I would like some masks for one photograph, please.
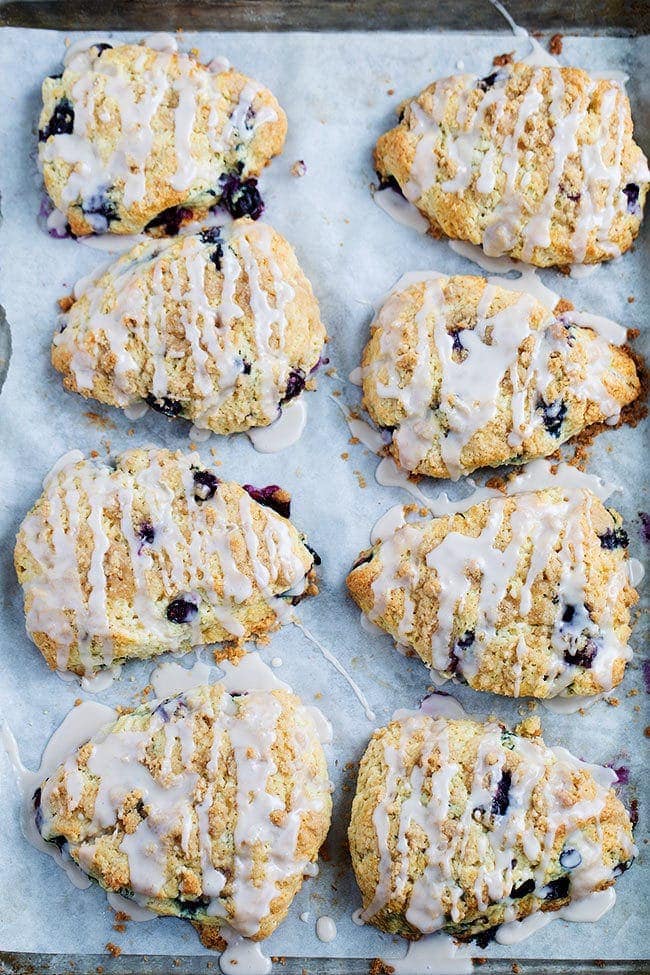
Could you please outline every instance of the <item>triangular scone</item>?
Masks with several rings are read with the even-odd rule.
[[[43,104],[39,124],[39,156],[46,188],[56,207],[64,213],[74,235],[109,232],[121,234],[169,232],[223,200],[234,216],[259,216],[263,207],[254,180],[283,146],[287,127],[285,114],[270,91],[246,76],[216,63],[214,72],[188,54],[132,44],[117,45],[97,44],[71,57],[61,75],[45,79],[42,90]]]
[[[609,260],[628,250],[638,232],[650,174],[645,156],[634,140],[630,106],[623,84],[615,79],[595,78],[579,68],[534,66],[518,62],[503,66],[484,79],[468,73],[438,80],[400,107],[400,123],[378,139],[374,158],[380,178],[397,186],[428,220],[433,233],[481,245],[489,256],[508,255],[542,267]]]
[[[539,720],[530,718],[511,733],[503,724],[433,718],[425,713],[407,712],[404,717],[375,732],[361,762],[349,830],[352,863],[363,898],[363,918],[386,931],[413,939],[443,929],[462,941],[538,911],[555,911],[572,901],[610,887],[636,856],[630,818],[610,786],[616,775],[608,769],[585,764],[561,748],[547,748],[539,735]]]
[[[590,315],[572,311],[556,314],[529,293],[508,290],[477,276],[432,276],[397,289],[388,296],[371,326],[371,336],[363,355],[363,404],[377,425],[392,430],[391,453],[405,470],[434,477],[456,479],[481,467],[517,463],[554,453],[559,445],[594,422],[616,421],[623,407],[635,400],[641,390],[633,359],[625,349],[612,344],[588,326]]]
[[[243,218],[226,227],[209,229],[199,234],[138,244],[94,280],[82,282],[62,319],[52,347],[52,360],[68,389],[124,409],[144,402],[168,416],[182,416],[200,427],[223,435],[269,424],[278,417],[282,404],[301,392],[320,360],[325,334],[316,299],[289,243],[269,226]]]
[[[163,915],[175,915],[218,929],[226,923],[239,934],[258,940],[267,937],[282,921],[310,863],[314,862],[328,831],[331,812],[330,786],[326,761],[313,718],[297,697],[283,690],[257,691],[232,696],[220,684],[197,687],[169,700],[151,702],[118,719],[69,756],[38,789],[34,797],[36,827],[44,838],[65,850],[82,869],[108,890],[118,892]]]
[[[22,524],[16,541],[15,567],[24,592],[27,630],[51,667],[84,675],[129,658],[145,658],[168,651],[185,652],[197,645],[216,642],[236,643],[261,636],[278,627],[296,601],[317,591],[311,579],[315,556],[291,522],[272,507],[289,512],[289,496],[282,492],[247,491],[234,482],[222,481],[202,464],[200,455],[152,448],[131,450],[118,456],[113,468],[68,454],[45,480],[44,492]]]
[[[350,593],[362,610],[400,644],[414,649],[428,666],[448,677],[454,677],[479,690],[511,696],[553,697],[559,695],[595,695],[620,683],[629,658],[630,608],[639,598],[629,579],[628,540],[617,512],[607,509],[590,490],[555,488],[489,499],[451,516],[410,520],[361,556],[346,580]]]

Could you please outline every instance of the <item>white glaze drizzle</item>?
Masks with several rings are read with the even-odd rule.
[[[564,315],[558,321],[548,307],[537,329],[530,322],[536,303],[530,293],[517,291],[517,300],[499,312],[491,312],[497,286],[488,281],[476,309],[476,324],[458,331],[449,331],[443,277],[425,280],[418,295],[414,286],[391,294],[378,313],[374,326],[379,330],[379,353],[364,369],[364,383],[372,383],[378,396],[396,400],[404,414],[392,436],[401,467],[414,471],[437,439],[449,476],[455,480],[465,472],[461,452],[495,417],[502,384],[507,376],[512,386],[509,443],[515,455],[526,454],[526,445],[544,418],[538,407],[554,377],[550,364],[559,354],[571,379],[571,393],[581,401],[594,401],[605,418],[616,418],[621,410],[604,383],[612,361],[609,343],[599,334],[585,340],[588,362],[584,369],[570,360],[571,333],[564,326]],[[415,302],[415,340],[411,343],[415,362],[408,380],[397,370],[405,332],[404,317]],[[623,331],[610,322],[580,313],[569,313],[565,323],[591,325],[620,341]],[[442,377],[436,405],[433,409],[432,349],[436,353]],[[530,364],[524,369],[518,368],[522,344],[531,339]],[[461,343],[461,356],[456,355],[455,342]],[[498,286],[509,283],[498,279]],[[441,426],[441,413],[446,423]]]
[[[272,229],[265,224],[238,221],[220,229],[221,255],[220,262],[221,296],[217,304],[210,303],[206,291],[206,275],[215,247],[198,236],[186,236],[179,240],[151,241],[120,258],[101,275],[84,279],[75,287],[75,297],[84,300],[62,317],[64,329],[54,336],[53,347],[70,352],[70,367],[79,391],[92,393],[95,384],[104,373],[106,358],[95,336],[104,335],[115,363],[110,374],[112,395],[123,409],[143,404],[136,390],[141,367],[134,357],[136,347],[146,348],[153,368],[150,394],[161,400],[170,394],[170,376],[178,371],[180,358],[188,361],[187,371],[193,378],[188,397],[202,406],[193,420],[198,431],[210,427],[211,418],[224,408],[235,393],[242,378],[243,363],[237,350],[236,322],[247,314],[252,318],[254,342],[252,369],[258,377],[262,409],[257,423],[271,423],[277,415],[291,368],[285,345],[287,318],[295,293],[271,255]],[[170,302],[177,310],[184,333],[184,341],[169,333],[167,324]],[[299,435],[305,421],[291,402],[285,409],[293,437]],[[235,301],[235,288],[240,280],[249,287],[249,310],[242,309]],[[260,264],[265,260],[272,276],[270,291],[262,282]],[[148,294],[141,285],[146,278],[151,282]]]
[[[40,514],[31,512],[22,525],[23,539],[39,571],[24,583],[26,598],[32,601],[26,615],[29,633],[44,632],[57,644],[57,669],[67,670],[70,650],[76,643],[86,675],[113,662],[111,630],[107,612],[107,572],[104,561],[110,545],[106,531],[107,513],[118,506],[121,531],[120,543],[126,546],[135,588],[132,609],[139,637],[168,649],[177,649],[184,639],[201,644],[201,612],[182,626],[168,620],[149,592],[149,574],[159,576],[170,598],[193,592],[197,606],[210,610],[228,633],[237,638],[245,632],[236,614],[237,607],[254,595],[253,582],[280,619],[286,614],[286,606],[278,593],[298,586],[305,574],[286,523],[269,508],[261,508],[244,491],[239,503],[240,522],[231,520],[219,487],[211,498],[200,500],[195,496],[193,469],[204,469],[199,454],[172,455],[183,484],[182,498],[187,505],[190,527],[189,539],[180,530],[173,509],[174,493],[162,477],[162,465],[171,455],[151,449],[145,469],[131,476],[122,465],[115,471],[83,461],[77,451],[63,457],[44,481],[44,496],[49,512],[44,523]],[[80,569],[77,551],[81,530],[91,535],[90,564],[86,570]],[[244,544],[252,568],[248,570],[236,560],[232,542],[238,538]],[[133,509],[135,490],[142,490],[148,507],[147,516],[137,516]],[[205,569],[216,558],[223,576],[222,591],[215,590],[213,575]],[[137,532],[145,522],[155,530],[152,543],[145,542]],[[264,523],[257,532],[252,521],[253,511],[263,511]],[[263,552],[267,553],[270,570],[260,560]],[[89,506],[89,512],[82,518],[81,504]],[[82,586],[89,588],[87,599]]]
[[[379,852],[378,881],[373,898],[361,916],[369,921],[394,897],[401,897],[409,874],[410,831],[415,822],[427,837],[426,868],[414,879],[405,915],[410,924],[426,935],[438,930],[449,920],[458,923],[462,918],[462,890],[454,879],[472,834],[481,861],[472,890],[482,911],[488,904],[509,899],[512,887],[519,879],[514,872],[513,855],[519,843],[530,865],[526,869],[535,881],[537,896],[544,899],[544,887],[550,880],[549,866],[558,829],[566,832],[565,846],[580,853],[580,863],[568,873],[570,898],[580,900],[596,889],[600,883],[615,879],[613,870],[604,864],[601,831],[597,842],[590,839],[579,824],[600,819],[614,775],[609,769],[585,765],[563,749],[549,749],[537,742],[510,734],[505,743],[500,725],[485,724],[478,746],[471,789],[459,818],[453,816],[453,829],[443,829],[450,814],[451,785],[460,768],[450,757],[449,734],[452,721],[409,712],[398,722],[399,742],[386,741],[383,753],[385,787],[372,815]],[[593,796],[568,805],[564,798],[576,772],[583,767],[593,775]],[[509,780],[505,808],[494,813],[492,803],[508,760]],[[540,800],[540,789],[547,827],[541,836],[532,829],[530,814]],[[413,735],[425,733],[411,769]],[[620,835],[626,857],[637,852],[630,840]],[[482,829],[474,815],[479,807],[490,820]],[[397,819],[397,838],[391,855],[387,838],[394,834]],[[507,756],[513,752],[522,760],[516,766]]]
[[[595,624],[585,609],[587,581],[583,564],[583,541],[582,516],[590,523],[591,494],[585,488],[565,490],[561,499],[549,500],[543,493],[513,493],[516,505],[506,522],[506,499],[496,496],[488,500],[487,522],[477,537],[450,531],[428,552],[422,552],[424,522],[399,524],[393,534],[383,539],[379,548],[380,570],[372,584],[373,606],[367,613],[371,621],[380,622],[389,604],[395,607],[394,595],[401,594],[403,609],[394,636],[398,642],[410,646],[414,624],[414,594],[421,583],[420,568],[423,563],[435,573],[438,584],[436,623],[425,660],[435,671],[448,672],[454,663],[458,675],[470,680],[481,667],[481,655],[498,633],[499,606],[510,590],[521,559],[521,538],[530,538],[532,550],[523,584],[517,589],[518,615],[524,623],[531,610],[535,582],[544,570],[553,551],[561,565],[559,612],[549,637],[550,645],[546,667],[548,696],[560,695],[579,672],[564,654],[572,654],[573,641],[579,637],[594,639],[597,650],[590,666],[604,691],[613,687],[613,666],[618,659],[630,660],[631,650],[619,640],[614,627],[615,605],[629,577],[625,563],[611,573],[601,619]],[[480,574],[473,639],[469,646],[453,639],[454,629],[478,570]],[[513,695],[518,696],[529,651],[522,631],[519,638]],[[511,537],[503,550],[495,544],[499,532],[507,524]],[[574,619],[567,624],[561,619],[566,605],[574,606]]]
[[[134,87],[128,75],[109,57],[82,41],[82,49],[75,44],[66,56],[64,82],[70,89],[74,118],[72,132],[53,135],[39,146],[40,162],[64,161],[73,167],[61,192],[65,204],[88,204],[106,187],[123,182],[125,206],[130,207],[144,199],[153,169],[154,122],[164,103],[174,103],[172,148],[176,158],[176,170],[169,179],[171,189],[187,192],[188,197],[205,191],[205,186],[217,186],[223,173],[224,154],[234,154],[238,146],[248,144],[261,126],[277,119],[272,107],[259,105],[260,84],[247,80],[233,103],[223,110],[223,80],[186,54],[178,51],[175,39],[169,35],[152,35],[149,45],[136,52],[133,62],[139,85]],[[102,158],[94,143],[97,121],[110,119],[109,111],[119,118],[120,130],[116,144],[106,158]],[[110,227],[107,218],[98,214],[84,213],[95,233],[103,233]],[[199,130],[198,120],[207,113],[207,129],[204,137],[212,152],[198,152]]]

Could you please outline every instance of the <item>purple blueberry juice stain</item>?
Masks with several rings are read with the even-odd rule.
[[[639,512],[638,514],[641,524],[641,538],[646,544],[650,544],[650,513],[644,512]]]
[[[650,659],[643,661],[643,676],[646,693],[650,694]]]

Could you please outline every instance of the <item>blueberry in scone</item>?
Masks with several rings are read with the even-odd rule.
[[[374,732],[360,765],[349,830],[352,863],[363,898],[363,917],[380,929],[412,939],[440,930],[466,941],[501,924],[541,911],[556,911],[573,900],[610,887],[636,855],[629,815],[611,788],[615,775],[608,769],[585,764],[563,749],[546,747],[540,736],[539,719],[529,718],[512,733],[502,724],[435,718],[423,713],[413,713]]]
[[[612,79],[596,79],[579,68],[541,67],[515,62],[482,79],[468,73],[437,80],[413,99],[400,105],[400,123],[379,138],[375,151],[376,168],[383,183],[393,180],[430,223],[432,233],[481,245],[489,256],[507,255],[541,267],[610,260],[629,249],[639,230],[650,174],[643,152],[634,141],[630,105],[622,83]]]
[[[34,800],[36,826],[44,839],[61,847],[86,873],[106,889],[130,897],[158,914],[182,917],[217,930],[226,923],[240,935],[259,940],[268,936],[285,917],[309,863],[315,862],[330,825],[331,803],[327,764],[312,716],[295,695],[284,690],[254,691],[233,696],[218,684],[198,687],[170,699],[150,702],[105,728],[69,756],[37,790]]]
[[[481,467],[517,463],[554,453],[558,446],[593,423],[616,420],[622,408],[636,399],[641,388],[632,356],[583,324],[580,311],[555,313],[530,294],[506,290],[478,276],[434,276],[394,291],[385,301],[371,327],[371,336],[363,355],[363,404],[377,425],[392,429],[391,453],[405,470],[434,477],[456,479]]]
[[[198,454],[150,448],[132,450],[118,456],[113,468],[76,456],[65,457],[45,481],[43,494],[22,523],[15,548],[15,567],[24,592],[27,630],[51,667],[84,675],[130,658],[145,658],[168,651],[185,652],[197,645],[215,642],[234,644],[260,637],[277,628],[300,598],[317,593],[313,570],[314,556],[292,523],[267,505],[262,505],[237,483],[222,480],[206,468]]]
[[[182,417],[216,433],[227,434],[267,425],[277,418],[283,403],[314,382],[312,374],[319,362],[326,335],[316,299],[289,243],[269,226],[243,218],[226,227],[211,228],[198,234],[137,244],[94,280],[81,284],[63,316],[52,346],[52,360],[67,389],[123,409],[143,401],[166,417]]]
[[[598,694],[619,684],[630,656],[630,608],[639,598],[630,581],[627,539],[617,512],[608,508],[587,488],[557,488],[488,499],[456,514],[407,521],[363,555],[346,579],[349,591],[362,610],[401,645],[414,649],[429,668],[481,690],[511,696],[549,697]]]
[[[61,76],[46,78],[42,87],[43,106],[39,124],[39,156],[47,191],[56,207],[66,215],[73,235],[108,232],[128,235],[145,230],[154,235],[177,233],[181,224],[196,219],[221,200],[232,215],[258,217],[264,208],[255,181],[263,169],[282,149],[286,133],[286,116],[270,91],[234,69],[212,71],[187,53],[155,50],[144,45],[122,44],[111,47],[96,45],[71,57]]]

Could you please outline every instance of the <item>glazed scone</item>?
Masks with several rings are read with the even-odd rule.
[[[315,556],[291,522],[273,508],[289,513],[289,496],[280,491],[261,491],[218,479],[195,453],[149,448],[124,452],[111,467],[85,459],[78,451],[64,456],[45,480],[43,493],[20,527],[14,555],[17,574],[24,591],[27,630],[51,667],[84,675],[129,658],[143,658],[169,651],[184,652],[197,645],[217,642],[236,643],[261,637],[277,627],[300,597],[317,592],[312,580]]]
[[[213,72],[190,55],[173,50],[157,50],[137,44],[110,45],[100,44],[72,54],[61,76],[45,78],[42,88],[43,106],[39,123],[39,158],[47,191],[56,207],[66,215],[72,234],[160,232],[200,216],[222,199],[234,216],[259,215],[263,206],[254,180],[284,145],[287,118],[270,91],[234,69],[223,70],[218,63]]]
[[[428,667],[480,690],[511,696],[547,697],[598,694],[620,683],[629,658],[630,608],[639,598],[629,579],[628,540],[619,515],[605,506],[588,488],[556,488],[488,499],[454,515],[403,522],[394,532],[361,556],[346,580],[351,595],[370,619],[393,636],[398,643],[415,650]]]
[[[380,179],[396,184],[429,221],[432,233],[481,245],[489,256],[507,255],[541,267],[607,261],[629,249],[638,232],[650,174],[643,152],[634,142],[629,100],[620,81],[595,78],[578,68],[538,67],[516,62],[502,67],[484,79],[466,73],[440,80],[400,107],[400,124],[379,138],[374,154]]]
[[[363,403],[375,423],[392,431],[390,450],[399,465],[410,472],[454,480],[481,467],[517,463],[554,453],[559,445],[589,425],[606,420],[615,422],[622,408],[636,399],[641,388],[632,357],[589,327],[590,315],[572,310],[556,314],[530,294],[501,288],[478,276],[440,276],[433,273],[425,279],[399,287],[388,296],[371,327],[371,335],[362,359]]]
[[[118,891],[161,915],[174,915],[217,928],[226,923],[240,934],[257,940],[267,937],[285,917],[309,864],[315,861],[330,825],[331,801],[327,764],[313,718],[295,695],[284,690],[254,691],[233,697],[220,684],[200,686],[168,700],[150,702],[103,729],[64,761],[34,794],[36,825],[43,838],[63,848],[82,869],[109,891]]]
[[[268,424],[277,418],[282,404],[300,393],[318,364],[326,335],[317,302],[288,242],[268,226],[245,218],[226,226],[168,240],[157,240],[136,245],[94,280],[79,284],[52,344],[52,364],[62,374],[65,388],[124,409],[144,402],[168,416],[183,416],[198,426],[224,435]]]
[[[438,718],[415,712],[375,732],[360,765],[349,830],[353,868],[363,896],[363,918],[383,930],[413,939],[442,929],[463,940],[538,911],[554,911],[593,892],[611,886],[636,855],[629,815],[610,787],[616,776],[608,769],[585,764],[562,748],[547,748],[539,736],[539,720],[529,718],[512,733],[500,724]]]

